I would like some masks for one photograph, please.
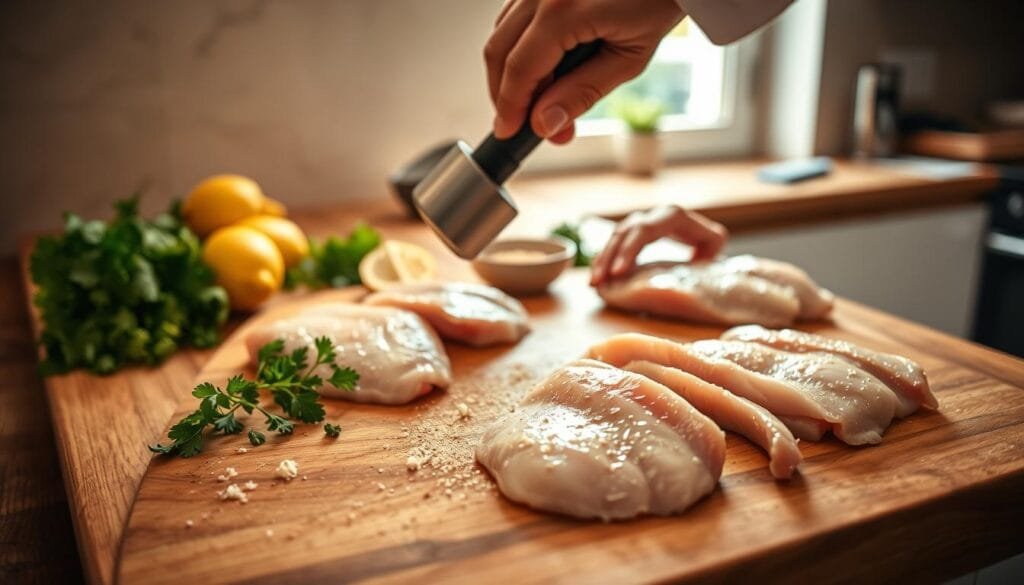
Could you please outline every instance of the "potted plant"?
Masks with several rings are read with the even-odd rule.
[[[615,148],[616,156],[622,169],[628,173],[647,176],[652,175],[660,168],[662,161],[661,147],[658,132],[658,125],[665,108],[660,100],[627,95],[616,101],[612,107],[612,112],[623,122],[624,128],[615,138]]]

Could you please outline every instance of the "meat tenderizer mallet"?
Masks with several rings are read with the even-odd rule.
[[[461,139],[414,189],[413,201],[421,217],[457,256],[472,260],[515,218],[518,212],[514,202],[502,185],[542,140],[532,130],[527,114],[527,119],[517,133],[508,139],[500,140],[490,133],[474,151]],[[597,52],[600,40],[579,45],[566,53],[553,72],[553,79],[557,79],[573,69]]]

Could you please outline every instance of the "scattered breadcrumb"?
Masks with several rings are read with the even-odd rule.
[[[470,417],[471,413],[468,405],[463,402],[459,402],[456,406],[457,411],[460,418],[465,419]]]
[[[275,471],[275,476],[289,481],[298,476],[298,466],[295,460],[290,459],[286,459],[281,461]]]
[[[419,470],[430,461],[432,456],[430,452],[427,452],[418,456],[414,454],[408,456],[406,463],[407,469],[414,472]]]
[[[251,480],[248,480],[243,486],[243,487],[246,491],[250,491],[254,490],[258,487],[257,483]]]
[[[248,452],[248,449],[245,447],[238,447],[240,448],[236,449],[236,453],[240,454],[244,454]]]
[[[274,535],[274,531],[271,529],[267,529],[265,532],[266,537],[268,538],[272,538]]]
[[[194,522],[192,519],[188,519],[187,521],[186,519],[185,526],[187,528],[191,528],[194,526]]]
[[[217,480],[221,482],[225,482],[237,476],[238,474],[237,470],[233,467],[227,467],[224,474],[218,476]]]
[[[387,488],[384,483],[378,482],[377,481],[377,486],[380,491],[385,491]]]
[[[243,504],[248,502],[248,497],[244,491],[236,484],[229,484],[225,490],[218,492],[218,497],[222,500],[236,500]]]

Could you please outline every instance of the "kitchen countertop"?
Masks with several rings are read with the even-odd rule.
[[[663,170],[654,178],[631,177],[618,172],[593,172],[520,178],[510,182],[509,190],[519,203],[521,214],[533,222],[547,220],[544,226],[568,218],[571,211],[593,213],[616,219],[638,209],[672,203],[700,212],[724,224],[734,232],[777,228],[790,225],[962,204],[978,201],[999,182],[993,167],[960,163],[912,164],[877,163],[836,160],[830,175],[791,185],[766,184],[757,180],[756,170],[768,161],[736,161],[674,165]]]
[[[618,218],[632,210],[671,202],[704,212],[736,232],[884,212],[901,211],[977,201],[997,183],[993,172],[983,167],[967,176],[944,180],[927,179],[872,165],[838,161],[833,175],[793,186],[763,185],[753,175],[760,162],[731,162],[678,166],[664,170],[656,179],[635,179],[614,172],[522,178],[509,185],[522,210],[513,230],[535,232],[584,212]],[[75,582],[82,576],[59,475],[59,469],[42,391],[32,358],[31,332],[14,262],[6,259],[0,266],[4,276],[0,289],[3,299],[0,322],[3,328],[0,363],[8,374],[0,388],[6,408],[0,409],[0,450],[4,455],[3,489],[0,493],[0,539],[4,551],[0,561],[0,581]],[[338,209],[296,214],[296,218],[347,231],[355,214]],[[363,215],[374,221],[399,224],[392,204],[367,207]]]

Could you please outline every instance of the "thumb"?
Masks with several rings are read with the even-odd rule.
[[[604,46],[599,53],[553,83],[544,90],[534,105],[531,115],[531,125],[537,135],[546,138],[553,136],[591,108],[602,98],[623,83],[639,75],[644,69],[651,56]]]

